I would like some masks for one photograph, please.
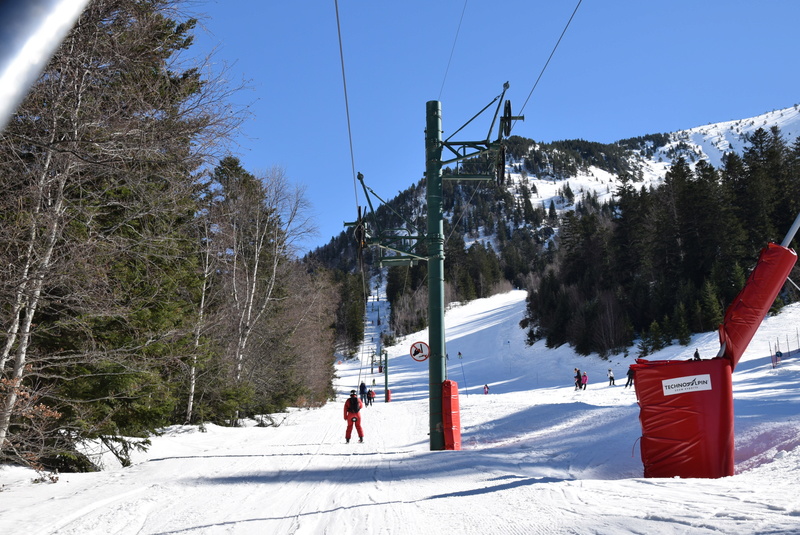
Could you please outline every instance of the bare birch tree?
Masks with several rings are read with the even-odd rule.
[[[219,257],[223,260],[226,291],[230,313],[230,339],[234,382],[241,383],[253,370],[252,366],[257,363],[256,348],[251,346],[254,333],[263,328],[272,305],[286,298],[282,290],[281,283],[290,267],[295,244],[313,229],[307,214],[307,204],[301,188],[290,186],[282,169],[274,168],[258,178],[244,170],[236,158],[225,158],[214,172],[221,189],[215,220],[218,224],[218,237]]]

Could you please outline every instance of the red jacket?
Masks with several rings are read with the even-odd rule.
[[[355,395],[351,395],[345,402],[344,407],[344,419],[346,420],[353,416],[359,416],[359,413],[350,413],[348,409],[350,404],[350,399],[357,399],[359,406],[359,410],[363,409],[363,404],[359,398]]]

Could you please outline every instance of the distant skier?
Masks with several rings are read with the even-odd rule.
[[[484,387],[484,394],[487,395],[489,393],[489,389],[488,384],[485,384]]]
[[[574,368],[574,374],[575,372],[574,378],[575,390],[577,390],[581,389],[582,385],[581,378],[581,373],[579,369],[578,368]]]
[[[369,389],[367,395],[367,405],[372,407],[375,396],[375,392],[371,389]]]
[[[349,443],[352,433],[354,424],[359,438],[359,442],[363,442],[364,435],[361,424],[361,418],[360,411],[363,406],[361,400],[357,397],[356,390],[351,390],[350,397],[345,401],[344,408],[344,418],[347,422],[346,436],[346,443]]]
[[[613,369],[608,369],[608,373],[607,373],[609,380],[609,385],[607,386],[613,386],[615,385],[615,381],[614,374],[612,370]]]
[[[588,383],[588,377],[586,372],[583,372],[582,378],[581,379],[582,389],[585,390]]]
[[[362,381],[359,388],[359,396],[362,402],[362,403],[366,404],[367,402],[367,388],[366,383]]]
[[[694,353],[694,360],[697,361],[701,360],[698,349],[696,349]]]
[[[630,366],[627,372],[627,381],[625,387],[626,388],[630,387],[629,386],[633,387],[634,383],[634,371]]]

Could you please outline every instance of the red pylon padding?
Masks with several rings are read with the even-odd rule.
[[[719,328],[720,343],[724,348],[724,356],[731,361],[734,370],[748,345],[785,283],[798,257],[793,250],[771,242],[761,252],[755,268],[750,275],[743,288],[727,309],[723,322]]]
[[[461,450],[461,444],[460,417],[458,395],[458,387],[456,382],[451,380],[445,380],[442,385],[442,414],[445,450]]]
[[[693,361],[650,361],[639,359],[631,366],[634,370],[634,385],[640,407],[640,420],[642,428],[641,451],[645,478],[716,478],[734,475],[734,416],[732,390],[732,363],[723,357],[709,360]]]

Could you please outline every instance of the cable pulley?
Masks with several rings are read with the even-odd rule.
[[[512,111],[511,100],[506,100],[504,104],[504,110],[503,114],[500,118],[500,125],[498,139],[498,143],[504,137],[510,136],[513,121],[520,120],[524,120],[524,116],[513,116]]]

